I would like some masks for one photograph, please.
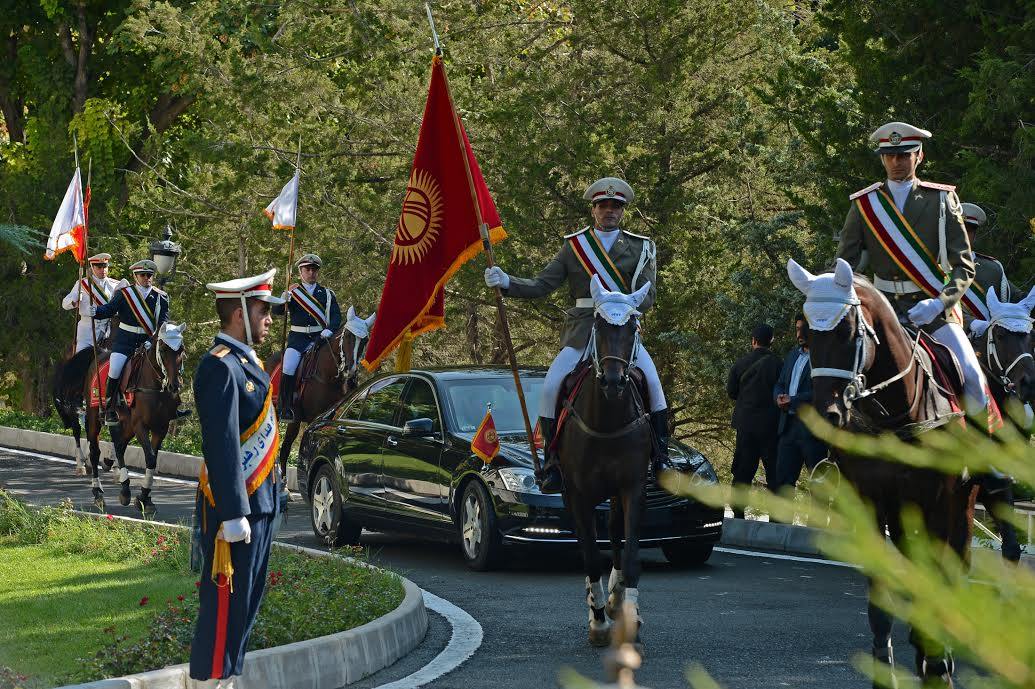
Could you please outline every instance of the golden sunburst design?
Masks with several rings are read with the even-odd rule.
[[[442,214],[442,199],[437,181],[428,172],[421,170],[414,170],[411,175],[403,203],[393,247],[391,262],[406,265],[419,262],[423,258],[437,237],[441,226]]]

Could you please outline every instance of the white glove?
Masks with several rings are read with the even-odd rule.
[[[97,308],[96,306],[91,306],[90,308],[89,306],[91,318],[92,317],[96,316]]]
[[[333,334],[332,330],[327,329],[323,329],[325,330],[321,331],[320,336],[325,339],[330,338]]]
[[[502,269],[497,266],[485,269],[484,277],[486,285],[491,288],[498,287],[505,290],[509,287],[510,282],[510,278]]]
[[[908,316],[911,322],[918,327],[928,325],[944,312],[944,307],[941,301],[936,298],[929,298],[921,301],[908,310]]]
[[[236,518],[222,522],[222,539],[229,543],[243,541],[250,544],[251,532],[250,525],[246,517]]]
[[[286,290],[281,294],[281,299],[285,301],[289,301],[290,297],[290,292]]]

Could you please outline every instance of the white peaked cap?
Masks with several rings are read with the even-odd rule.
[[[255,298],[273,304],[283,304],[284,300],[279,297],[273,296],[273,288],[272,281],[277,271],[275,268],[260,275],[235,279],[221,282],[206,283],[206,288],[214,292],[217,299],[228,298]]]
[[[921,147],[923,140],[931,138],[932,132],[902,122],[891,122],[881,126],[871,134],[870,140],[876,147],[876,152],[881,154],[886,153],[898,153],[914,151]]]

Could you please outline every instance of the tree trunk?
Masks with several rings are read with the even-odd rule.
[[[3,60],[6,64],[5,68],[0,71],[0,110],[11,142],[24,143],[24,104],[22,99],[13,96],[11,90],[12,77],[16,72],[18,37],[17,32],[13,30],[5,40],[3,48]]]
[[[471,361],[479,366],[482,362],[481,346],[479,330],[480,320],[478,312],[478,304],[473,301],[468,301],[467,306],[467,312],[468,318],[466,332]]]

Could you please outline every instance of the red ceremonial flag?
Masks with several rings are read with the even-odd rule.
[[[83,264],[85,249],[86,215],[81,182],[80,170],[77,166],[70,182],[52,226],[44,255],[47,260],[53,260],[64,251],[72,251],[78,263]]]
[[[500,447],[499,440],[490,409],[479,426],[471,442],[471,448],[473,453],[487,463],[491,463],[492,459],[499,453]]]
[[[445,326],[443,287],[462,265],[482,251],[477,213],[489,229],[490,242],[497,243],[506,237],[492,197],[486,186],[461,121],[454,108],[440,55],[433,58],[430,84],[417,147],[398,223],[385,284],[363,363],[371,372],[400,344],[405,334],[417,335]]]

